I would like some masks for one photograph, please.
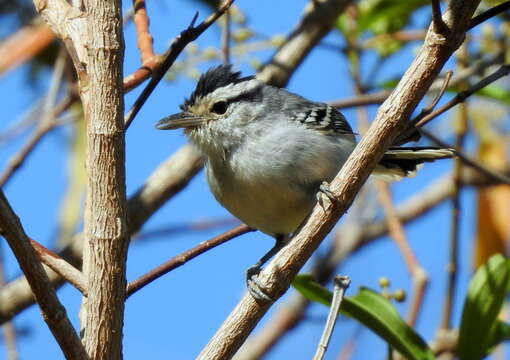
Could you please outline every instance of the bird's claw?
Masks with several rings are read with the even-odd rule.
[[[255,265],[247,269],[246,274],[246,282],[249,293],[253,296],[256,301],[267,302],[275,302],[270,296],[266,294],[261,283],[259,282],[258,277],[259,272],[260,273],[261,269],[259,266]]]
[[[329,186],[329,182],[323,181],[319,187],[319,191],[316,196],[317,196],[317,201],[324,211],[325,209],[324,203],[322,195],[324,195],[333,203],[337,201],[336,197],[335,196],[331,190]]]

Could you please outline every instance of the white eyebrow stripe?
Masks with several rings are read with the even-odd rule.
[[[253,79],[249,79],[251,80],[244,81],[237,83],[218,88],[208,95],[206,96],[215,99],[220,99],[227,100],[238,97],[243,94],[253,92],[264,84],[259,80]]]

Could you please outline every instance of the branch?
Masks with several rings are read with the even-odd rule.
[[[126,297],[130,297],[131,295],[160,277],[177,268],[183,265],[197,256],[241,235],[255,230],[243,224],[236,227],[224,233],[209,240],[205,241],[194,247],[176,256],[150,271],[144,275],[128,284]]]
[[[134,18],[134,22],[138,39],[137,44],[140,51],[141,61],[142,65],[145,65],[146,62],[151,60],[155,56],[153,48],[153,38],[149,30],[149,20],[147,12],[145,0],[133,0]]]
[[[341,304],[345,293],[351,282],[350,278],[346,276],[341,276],[339,275],[334,278],[334,287],[333,296],[325,327],[319,343],[316,352],[314,356],[314,360],[322,360],[324,356],[328,346],[340,309]]]
[[[301,21],[297,26],[295,30],[290,33],[283,44],[268,63],[256,77],[272,86],[284,87],[287,83],[295,68],[297,68],[308,54],[331,30],[335,25],[338,17],[353,0],[311,0],[306,7]]]
[[[61,276],[68,282],[81,292],[83,296],[88,296],[85,279],[81,272],[58,255],[45,247],[34,240],[29,238],[31,244],[39,260]]]
[[[199,13],[195,15],[187,29],[183,31],[180,35],[175,38],[169,48],[165,53],[162,58],[161,64],[156,68],[150,81],[136,100],[134,104],[125,116],[125,128],[128,128],[143,105],[171,66],[179,55],[188,44],[193,41],[199,36],[227,10],[232,4],[234,0],[226,0],[219,8],[216,12],[212,14],[199,25],[195,27],[194,24]]]
[[[428,138],[441,147],[445,147],[450,148],[457,157],[466,164],[479,171],[485,175],[492,178],[496,181],[509,185],[510,185],[510,177],[505,174],[491,169],[476,161],[471,159],[463,153],[457,149],[453,148],[447,144],[431,133],[425,130],[420,128],[419,131],[420,133]]]
[[[127,214],[125,172],[125,138],[123,116],[124,106],[123,95],[122,70],[124,55],[124,41],[122,35],[122,13],[120,1],[88,0],[86,4],[85,26],[79,30],[86,43],[73,39],[73,46],[77,53],[86,52],[79,65],[74,63],[80,78],[89,80],[79,82],[86,124],[86,152],[85,157],[86,179],[86,194],[84,214],[84,250],[82,271],[87,281],[88,297],[83,297],[80,313],[81,332],[84,345],[91,359],[105,359],[118,360],[122,359],[122,345],[126,275],[127,248],[130,240],[127,222]],[[80,65],[85,73],[80,75]],[[69,50],[72,44],[67,44]]]
[[[5,346],[6,351],[7,359],[12,360],[16,360],[19,358],[16,343],[16,329],[13,322],[9,321],[2,325],[3,338],[3,342]],[[0,242],[0,289],[5,286],[5,269],[3,248],[3,244]]]
[[[284,247],[259,275],[258,279],[265,293],[277,300],[287,290],[292,280],[342,214],[348,209],[356,194],[397,134],[404,129],[406,122],[447,60],[463,41],[471,17],[478,5],[479,0],[452,0],[445,14],[445,22],[451,30],[447,38],[435,32],[433,27],[429,28],[425,42],[412,64],[386,102],[382,105],[374,122],[330,185],[330,188],[337,199],[334,203],[316,205],[306,223],[299,229],[288,245]],[[270,307],[270,303],[257,303],[250,295],[246,294],[200,354],[198,359],[224,359],[232,357],[258,322]]]
[[[403,225],[398,216],[394,205],[391,198],[391,193],[388,184],[380,180],[376,179],[376,187],[378,190],[378,195],[382,206],[386,215],[386,219],[389,233],[395,242],[401,253],[407,268],[411,276],[414,288],[413,291],[413,296],[408,314],[408,323],[413,327],[415,326],[424,297],[428,282],[428,276],[416,257],[409,244]]]
[[[478,15],[472,19],[470,25],[469,24],[469,29],[471,29],[484,22],[491,18],[500,14],[506,11],[510,10],[510,1],[506,1],[506,2],[500,4]]]
[[[2,191],[0,189],[0,233],[7,241],[17,259],[19,264],[29,283],[36,300],[40,307],[43,318],[59,345],[66,358],[71,359],[88,359],[87,355],[83,346],[77,334],[67,316],[65,309],[59,301],[55,293],[55,291],[44,270],[37,258],[21,225],[18,218],[10,206]]]
[[[375,222],[356,224],[346,223],[336,230],[333,236],[332,244],[325,255],[317,258],[310,271],[320,284],[324,284],[328,282],[345,259],[378,240],[382,239],[389,233],[388,220],[384,218]],[[278,308],[272,316],[257,333],[248,340],[235,355],[235,360],[245,360],[262,358],[275,345],[280,338],[297,326],[304,317],[309,304],[305,298],[295,293],[284,305]],[[396,215],[399,221],[406,225],[426,214],[439,205],[450,199],[454,194],[454,186],[453,174],[449,174],[436,181],[425,189],[409,198],[397,206]],[[461,180],[463,186],[489,186],[499,184],[470,168],[463,168]]]
[[[169,199],[182,190],[197,173],[201,170],[203,163],[202,155],[192,146],[186,145],[159,166],[134,195],[128,200],[128,213],[129,233],[132,235],[139,231],[142,225]],[[34,303],[33,294],[25,278],[21,277],[10,283],[0,290],[0,324],[4,323]],[[83,253],[83,234],[77,234],[71,244],[59,252],[59,256],[73,265],[77,268],[81,268],[81,261]],[[46,268],[52,285],[56,288],[64,284],[64,279],[50,269]]]
[[[439,34],[446,36],[448,35],[449,31],[448,27],[443,20],[442,17],[441,13],[440,0],[432,0],[432,19],[433,17],[432,23],[434,27],[434,31]]]

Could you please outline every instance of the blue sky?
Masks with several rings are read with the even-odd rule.
[[[125,359],[190,359],[195,357],[238,301],[245,290],[244,271],[273,245],[273,240],[260,232],[242,236],[205,254],[148,286],[127,301],[124,333]],[[4,190],[29,235],[44,244],[52,244],[62,195],[65,188],[68,167],[65,149],[70,132],[61,128],[45,138],[23,168],[18,171]],[[178,106],[194,87],[194,80],[182,77],[171,83],[162,82],[135,120],[127,134],[127,194],[132,194],[164,159],[186,142],[182,133],[154,130],[156,120],[178,111]],[[443,204],[432,214],[425,216],[406,228],[411,244],[421,263],[432,279],[418,326],[418,331],[430,340],[439,323],[444,291],[449,222],[449,204]],[[288,86],[290,90],[313,100],[324,101],[352,95],[352,86],[347,74],[347,66],[340,54],[318,47],[296,72]],[[354,294],[358,286],[377,287],[378,277],[385,276],[391,279],[392,287],[410,290],[411,282],[396,246],[386,238],[364,249],[345,263],[339,271],[350,276],[352,283],[349,293]],[[144,229],[187,223],[194,220],[225,218],[230,216],[211,196],[202,173],[186,189],[167,204],[148,221]],[[132,280],[171,257],[227,229],[225,228],[174,235],[132,245],[129,252],[128,279]],[[247,15],[250,27],[264,34],[287,34],[296,23],[307,1],[302,0],[258,1],[237,0],[238,4]],[[163,52],[171,39],[187,26],[195,11],[200,10],[199,21],[209,14],[209,10],[193,2],[181,1],[147,3],[156,52]],[[27,80],[28,68],[24,67],[3,77],[0,83],[0,93],[4,99],[2,128],[19,120],[20,116],[44,93],[49,73],[34,87]],[[266,359],[311,359],[321,332],[327,309],[320,305],[312,305],[309,319],[281,341]],[[61,359],[60,351],[35,306],[15,318],[16,326],[30,329],[30,335],[18,340],[22,359],[35,359],[44,354],[44,359]],[[436,177],[451,168],[451,160],[435,164],[427,164],[416,178],[404,180],[394,186],[394,197],[397,203],[431,183]],[[461,223],[461,254],[470,253],[474,222],[473,210],[474,194],[472,190],[464,190],[461,201],[465,208]],[[386,350],[384,343],[364,329],[360,334],[353,359],[380,359]],[[334,359],[358,325],[352,321],[344,320],[336,329],[326,359]],[[81,298],[74,288],[65,285],[58,294],[74,324],[78,325],[77,315]],[[140,65],[132,23],[126,29],[126,48],[125,73],[130,73]],[[406,68],[412,58],[412,46],[408,53],[395,60],[382,72],[386,79]],[[197,42],[200,47],[219,46],[220,29],[213,25]],[[0,167],[4,167],[8,159],[26,140],[26,136],[3,146],[0,152]],[[7,275],[10,280],[19,275],[19,270],[9,250],[2,244],[6,259]],[[458,294],[465,292],[469,270],[468,256],[461,256],[461,279]],[[234,66],[247,74],[254,71],[244,63],[237,63],[234,56]],[[131,106],[140,88],[126,96],[126,107]],[[331,43],[341,44],[342,39],[334,33],[326,39]],[[463,296],[458,296],[455,317],[458,322]],[[354,125],[355,111],[346,111],[346,115]],[[267,61],[270,51],[259,53],[262,61]],[[5,357],[5,350],[0,344],[0,358]],[[407,304],[397,306],[405,314]],[[278,303],[264,320],[283,302],[285,298]],[[211,64],[200,67],[201,72],[207,68]],[[370,108],[372,118],[376,108]]]

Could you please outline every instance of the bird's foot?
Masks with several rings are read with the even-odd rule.
[[[258,278],[258,276],[261,270],[260,266],[254,265],[247,269],[246,274],[246,282],[249,293],[252,295],[257,302],[274,302],[274,300],[268,295],[266,293],[263,289],[263,287]]]
[[[337,199],[331,190],[329,186],[329,182],[323,181],[319,187],[319,191],[316,196],[317,196],[317,201],[321,207],[325,210],[324,201],[322,195],[325,195],[332,203],[336,203]]]

